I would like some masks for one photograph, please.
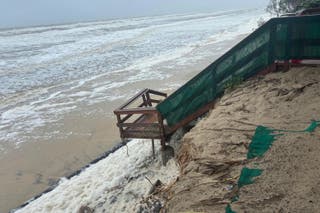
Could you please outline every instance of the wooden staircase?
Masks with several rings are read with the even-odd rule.
[[[167,94],[153,90],[149,89],[144,89],[124,104],[115,110],[113,111],[117,117],[117,125],[120,131],[120,136],[122,140],[134,138],[149,139],[158,139],[161,141],[161,145],[165,146],[166,135],[170,132],[168,128],[164,124],[163,119],[161,115],[157,110],[155,106],[166,98]]]

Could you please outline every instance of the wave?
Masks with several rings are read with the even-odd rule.
[[[124,19],[120,19],[105,21],[99,21],[82,23],[68,24],[64,24],[52,26],[29,27],[17,29],[4,29],[0,30],[0,37],[4,37],[20,35],[29,34],[39,34],[52,31],[66,31],[76,29],[84,29],[90,32],[98,29],[104,32],[108,32],[128,30],[147,27],[153,25],[160,25],[174,22],[187,21],[223,16],[239,15],[257,9],[243,9],[241,10],[234,10],[218,12],[194,14],[166,15],[146,17],[130,18]]]

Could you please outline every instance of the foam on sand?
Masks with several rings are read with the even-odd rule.
[[[76,176],[69,179],[63,178],[55,189],[41,196],[37,199],[31,202],[23,208],[16,211],[16,213],[33,212],[77,212],[81,206],[87,206],[95,210],[95,212],[103,212],[104,209],[110,212],[135,212],[139,207],[139,202],[143,196],[146,196],[151,186],[146,177],[153,182],[159,179],[164,183],[168,183],[174,180],[179,174],[179,170],[174,160],[169,161],[166,167],[162,166],[160,162],[152,158],[151,144],[150,140],[132,140],[128,144],[97,163],[92,165]],[[160,147],[159,142],[156,142],[156,150],[159,154]]]

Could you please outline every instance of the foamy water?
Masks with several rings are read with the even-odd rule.
[[[243,10],[200,14],[160,16],[75,24],[7,30],[0,30],[0,151],[4,143],[15,144],[26,142],[43,137],[60,135],[55,131],[38,134],[35,130],[48,124],[58,125],[65,114],[71,111],[81,110],[81,106],[88,106],[99,103],[111,102],[117,100],[124,100],[135,93],[137,89],[131,90],[125,89],[140,82],[149,82],[156,81],[167,82],[171,77],[185,74],[180,72],[179,67],[185,67],[190,66],[198,61],[215,53],[225,51],[218,48],[204,51],[196,51],[203,46],[221,43],[233,39],[237,36],[251,32],[257,25],[259,17],[266,17],[262,10]],[[160,89],[167,88],[177,88],[182,82],[159,84]]]
[[[160,162],[152,159],[151,145],[150,140],[132,140],[128,145],[121,148],[104,159],[84,170],[83,172],[69,180],[64,178],[60,182],[58,186],[52,191],[43,195],[25,207],[14,212],[17,213],[28,213],[32,212],[43,213],[78,212],[81,206],[88,206],[96,212],[139,212],[141,199],[148,196],[148,192],[152,186],[146,178],[154,183],[159,180],[166,185],[175,180],[179,174],[179,168],[173,160],[169,161],[165,168]],[[158,142],[156,144],[156,153],[159,154],[160,146]]]

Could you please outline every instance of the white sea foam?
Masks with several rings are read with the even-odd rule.
[[[124,146],[104,159],[86,169],[78,175],[73,177],[69,180],[63,178],[57,187],[52,191],[43,195],[29,204],[25,207],[16,211],[16,213],[42,212],[44,213],[51,212],[55,213],[64,212],[77,212],[81,206],[87,206],[95,210],[95,212],[134,212],[138,210],[139,202],[142,198],[146,196],[151,186],[146,177],[154,182],[159,179],[166,184],[174,180],[179,174],[179,168],[173,160],[169,161],[166,167],[162,166],[160,162],[152,160],[151,144],[149,140],[134,140],[128,143],[128,147]],[[157,154],[159,154],[160,146],[158,140],[156,146]]]

